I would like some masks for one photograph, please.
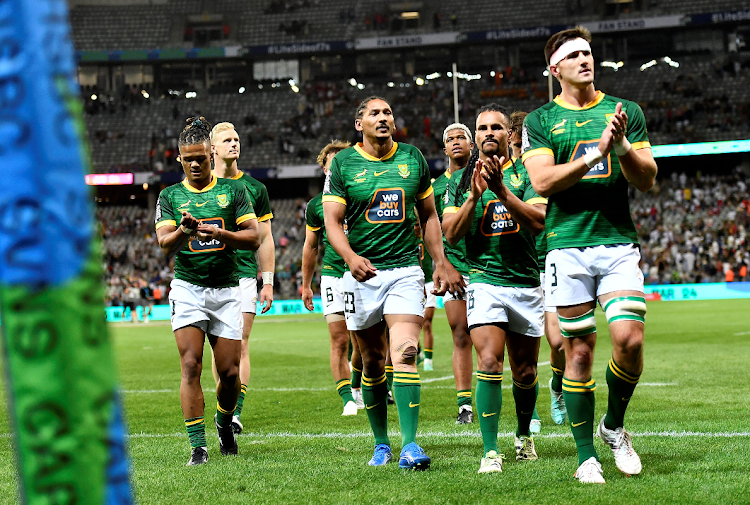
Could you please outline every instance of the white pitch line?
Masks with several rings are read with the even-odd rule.
[[[339,432],[315,433],[271,432],[269,433],[244,433],[238,436],[242,438],[257,438],[266,439],[289,438],[322,439],[368,438],[373,435],[369,432],[355,432],[345,433]],[[692,437],[699,438],[741,438],[750,437],[750,432],[708,432],[686,431],[647,431],[632,433],[636,437],[685,438]],[[418,433],[419,438],[436,438],[440,439],[461,438],[481,438],[481,433],[477,431],[458,432],[428,432]],[[130,433],[129,438],[159,438],[186,437],[186,433],[167,433],[163,434],[145,433]],[[572,438],[572,433],[552,433],[541,435],[535,435],[534,439],[547,438],[551,439],[558,438]],[[498,433],[498,437],[514,437],[514,432]],[[401,433],[397,431],[393,431],[388,434],[396,438]],[[207,436],[213,437],[218,436],[213,433],[207,433]],[[3,434],[7,437],[11,434]]]
[[[750,331],[747,331],[743,332],[739,332],[734,334],[734,336],[739,336],[746,335],[750,334]]]
[[[313,387],[285,388],[281,387],[275,388],[248,388],[247,392],[308,392],[333,391],[333,386],[330,387]],[[122,390],[121,392],[127,394],[153,394],[178,393],[179,389],[146,389],[144,390]],[[677,382],[640,382],[637,386],[644,387],[669,387],[678,386]],[[455,386],[447,385],[443,386],[439,385],[430,386],[426,389],[453,389]],[[203,392],[215,392],[214,388],[204,388]],[[546,389],[549,385],[540,383],[539,385],[540,389]],[[502,385],[502,389],[509,389],[513,386],[509,385]],[[607,384],[603,383],[596,386],[606,388]]]

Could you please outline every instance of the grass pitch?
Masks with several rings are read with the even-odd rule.
[[[433,459],[432,469],[423,473],[400,471],[395,462],[384,469],[366,466],[374,445],[364,410],[353,418],[341,418],[342,404],[335,390],[328,363],[328,333],[323,317],[311,315],[257,319],[251,337],[252,375],[243,413],[244,432],[239,438],[239,457],[221,457],[212,419],[215,401],[207,346],[203,370],[210,463],[198,468],[184,467],[190,453],[179,404],[179,360],[170,327],[165,323],[110,325],[116,348],[130,438],[134,491],[140,504],[343,503],[490,503],[639,503],[747,503],[750,499],[750,479],[747,472],[750,461],[750,374],[746,373],[750,352],[750,300],[650,303],[647,318],[645,368],[626,416],[626,427],[635,434],[634,445],[643,462],[643,474],[627,478],[616,470],[611,452],[595,438],[608,484],[583,486],[573,479],[578,460],[568,424],[556,427],[549,418],[548,365],[541,366],[538,408],[543,423],[541,435],[536,437],[538,462],[514,462],[515,407],[509,385],[503,389],[503,411],[500,418],[500,450],[508,456],[502,474],[477,475],[482,449],[478,421],[468,427],[454,425],[457,411],[451,364],[451,337],[443,311],[436,313],[434,372],[423,372],[419,442]],[[7,415],[1,411],[0,424],[0,503],[17,503]],[[598,310],[599,340],[593,374],[598,384],[596,421],[606,412],[605,370],[611,351],[603,313]],[[392,447],[396,458],[401,447],[395,406],[389,414]],[[548,362],[548,347],[543,340],[540,362]]]

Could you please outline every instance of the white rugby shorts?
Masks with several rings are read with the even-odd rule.
[[[431,307],[432,308],[437,308],[437,299],[436,295],[432,294],[431,292],[434,288],[434,281],[430,281],[425,283],[425,288],[424,286],[426,297],[425,308]]]
[[[320,285],[324,316],[327,316],[331,314],[344,314],[344,306],[343,291],[342,287],[343,283],[342,278],[330,276],[321,276]]]
[[[241,294],[241,312],[256,314],[257,312],[257,303],[258,297],[257,282],[257,278],[240,278],[239,283]]]
[[[621,290],[644,291],[644,282],[643,275],[639,267],[640,255],[638,247],[634,244],[623,244],[611,246],[598,246],[583,248],[569,248],[552,250],[547,255],[545,269],[545,293],[549,299],[546,304],[556,307],[576,305],[594,300],[602,295]]]
[[[541,271],[540,274],[540,284],[543,289],[544,307],[544,311],[556,314],[557,313],[557,309],[555,306],[549,305],[549,296],[547,292],[547,288],[545,282],[545,272]]]
[[[424,317],[425,302],[424,275],[421,266],[414,266],[382,270],[377,270],[376,275],[367,281],[361,282],[354,279],[350,271],[345,272],[343,278],[343,293],[345,318],[348,330],[353,331],[366,329],[382,321],[385,314],[410,314]]]
[[[171,310],[171,323],[173,331],[188,326],[195,326],[203,330],[206,334],[233,340],[241,340],[243,323],[240,299],[241,295],[239,286],[220,288],[213,288],[198,286],[179,279],[173,279],[170,284],[171,288],[169,295]]]
[[[465,302],[466,295],[460,295],[457,291],[455,295],[449,292],[451,291],[447,291],[442,297],[444,306],[447,302],[456,301],[461,301]],[[464,289],[467,290],[470,281],[468,275],[462,275],[463,280],[465,285]]]
[[[543,291],[541,286],[533,288],[525,287],[513,287],[497,286],[485,283],[471,283],[467,291],[467,320],[470,331],[472,327],[498,323],[508,323],[508,331],[532,337],[540,337],[544,335],[544,312]]]

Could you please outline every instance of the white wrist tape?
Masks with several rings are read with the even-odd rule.
[[[274,272],[264,272],[266,271],[262,272],[262,277],[263,285],[269,285],[273,286],[274,282]]]
[[[617,156],[622,156],[626,154],[631,148],[631,144],[627,139],[623,137],[623,141],[614,143],[614,150]]]
[[[604,159],[604,157],[598,147],[586,153],[583,157],[586,165],[591,168],[600,162]]]
[[[187,235],[191,235],[195,230],[187,227],[181,224],[180,227],[179,227],[182,232]]]

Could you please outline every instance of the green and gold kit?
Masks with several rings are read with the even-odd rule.
[[[346,268],[345,262],[329,243],[326,234],[322,201],[323,193],[320,193],[309,201],[306,211],[306,225],[308,229],[314,232],[321,232],[324,251],[323,262],[321,271],[321,275],[341,278]]]
[[[425,282],[431,282],[433,279],[433,275],[434,271],[433,266],[433,262],[432,258],[427,249],[422,238],[419,239],[418,249],[420,264],[424,274],[425,278]]]
[[[545,271],[545,263],[547,251],[546,236],[545,230],[536,237],[536,246],[538,262],[538,266],[541,273]]]
[[[432,193],[429,168],[421,152],[414,146],[394,142],[391,150],[381,158],[370,156],[358,145],[343,150],[333,158],[323,192],[322,202],[336,202],[346,205],[346,220],[348,227],[348,239],[351,247],[355,253],[369,260],[378,269],[388,269],[419,265],[418,240],[414,232],[413,212],[418,200],[426,198]]]
[[[265,185],[259,181],[240,171],[233,179],[243,183],[248,191],[251,203],[254,209],[259,223],[272,219],[273,215],[271,210],[269,196]],[[236,250],[240,278],[249,278],[256,279],[258,264],[256,258],[256,252],[248,250]]]
[[[492,191],[487,189],[482,195],[474,210],[471,226],[464,238],[466,246],[466,255],[471,283],[488,283],[496,286],[519,287],[536,287],[540,285],[539,270],[537,264],[536,239],[530,231],[520,226],[507,209]],[[529,204],[546,203],[546,199],[541,197],[534,191],[527,173],[520,160],[509,160],[503,167],[503,183],[516,197]],[[456,213],[468,196],[468,191],[457,195],[457,187],[464,169],[454,173],[447,190],[450,202],[456,202],[455,207],[446,207],[444,214]]]
[[[234,180],[218,178],[214,176],[210,184],[201,190],[193,188],[186,179],[161,191],[157,202],[155,219],[156,229],[166,225],[178,226],[184,210],[204,224],[210,224],[233,232],[238,230],[240,224],[250,219],[257,219],[244,184]],[[227,244],[214,240],[205,243],[193,237],[175,256],[175,278],[200,286],[215,288],[237,286],[239,278],[236,251]]]
[[[636,231],[631,216],[628,198],[628,183],[623,174],[616,154],[613,150],[605,159],[590,169],[588,173],[573,186],[550,197],[546,218],[547,251],[562,248],[576,248],[603,245],[638,243]],[[598,93],[596,99],[583,107],[576,107],[562,101],[559,97],[529,114],[525,119],[522,134],[523,162],[536,155],[553,155],[556,164],[565,164],[583,156],[598,145],[602,132],[613,117],[617,103],[622,102],[622,110],[628,114],[627,138],[633,149],[650,148],[644,115],[637,103]]]
[[[441,222],[445,208],[454,206],[454,202],[447,197],[447,187],[454,175],[446,171],[437,178],[432,185],[435,192],[435,204],[438,216]],[[465,257],[465,244],[462,238],[456,246],[451,246],[443,236],[443,242],[446,258],[457,271],[463,275],[468,275],[468,268]]]

